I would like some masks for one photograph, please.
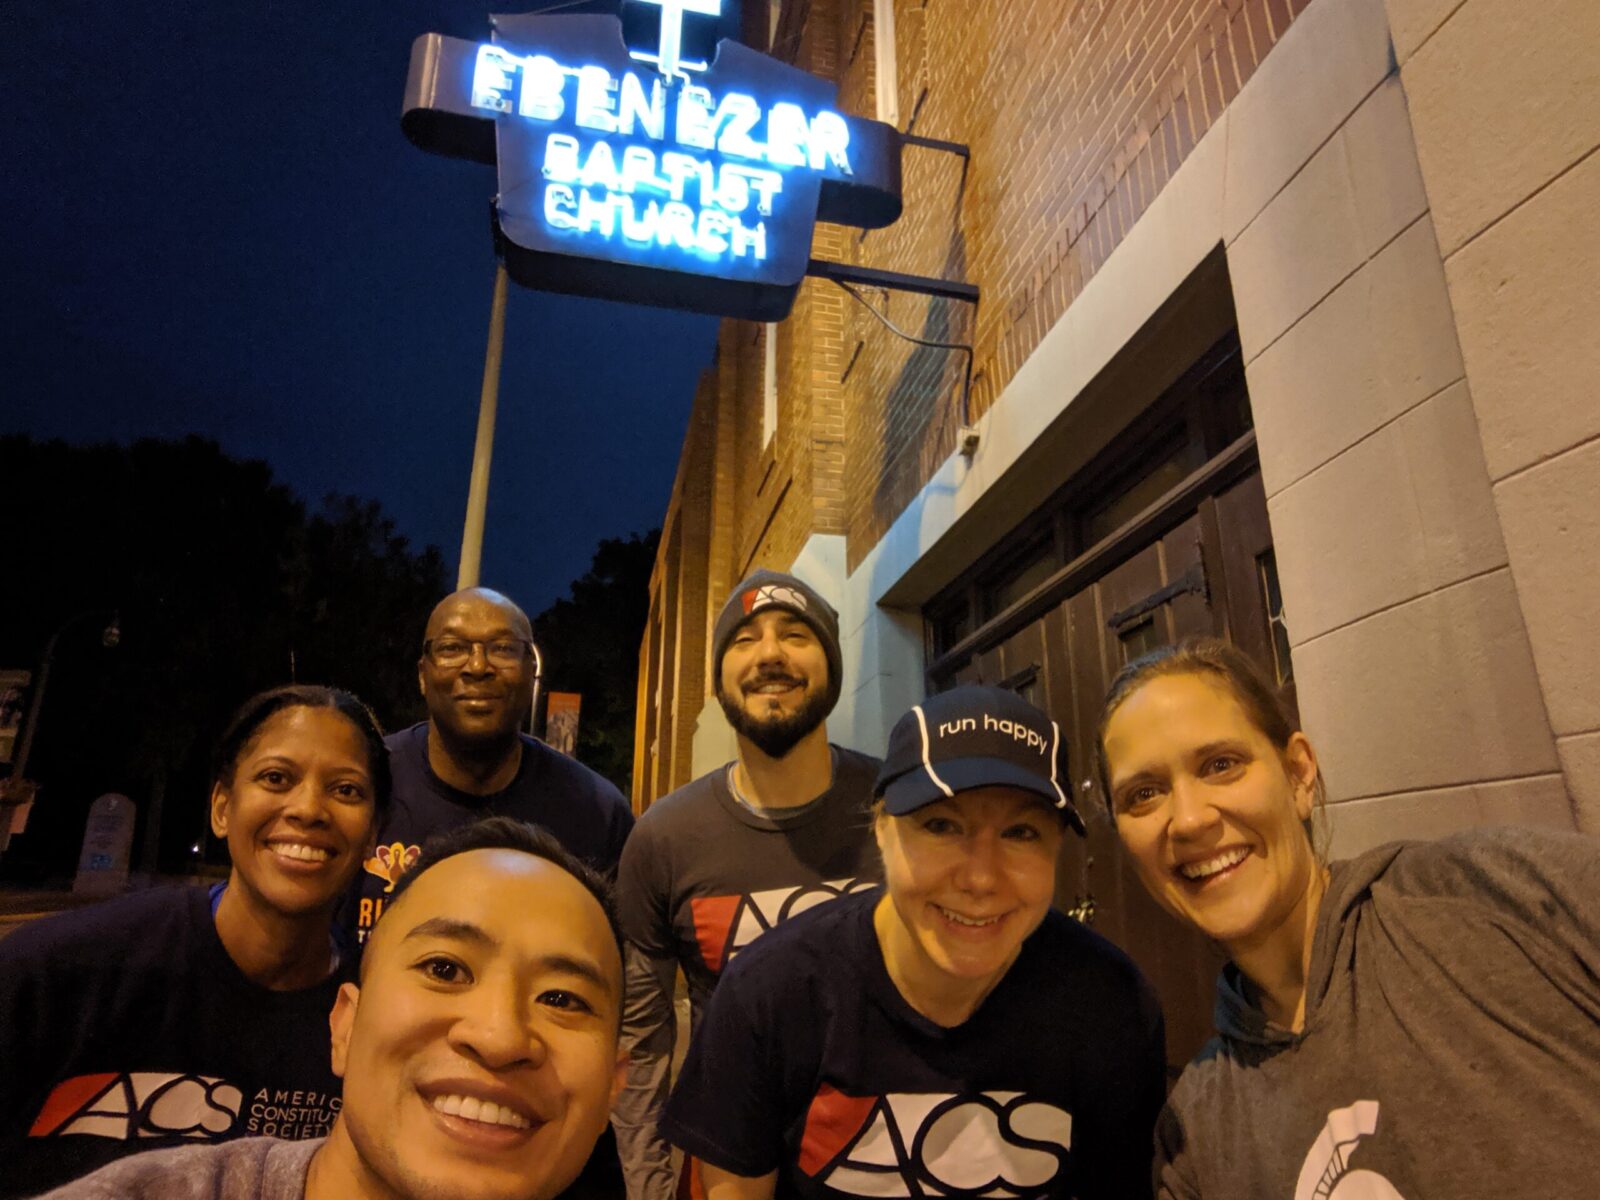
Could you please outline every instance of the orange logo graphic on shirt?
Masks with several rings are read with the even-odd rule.
[[[366,859],[362,865],[367,872],[386,881],[385,894],[392,893],[399,880],[417,862],[422,849],[417,845],[407,846],[399,841],[391,844],[378,846],[373,856]]]
[[[1066,1165],[1071,1145],[1072,1113],[1016,1092],[944,1093],[896,1093],[883,1096],[850,1096],[826,1084],[820,1087],[808,1111],[798,1159],[798,1168],[830,1189],[854,1197],[1033,1197],[1053,1183]]]
[[[711,971],[720,972],[736,953],[782,922],[827,901],[878,885],[870,880],[843,879],[769,890],[743,895],[699,897],[690,900],[691,914],[703,962]]]
[[[29,1130],[30,1138],[83,1134],[122,1140],[177,1136],[201,1140],[215,1140],[230,1133],[238,1119],[244,1100],[240,1088],[220,1078],[187,1074],[135,1072],[93,1074],[66,1079],[52,1090]]]

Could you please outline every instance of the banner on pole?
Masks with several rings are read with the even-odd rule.
[[[575,757],[582,696],[578,693],[551,692],[547,698],[545,743],[567,755]]]
[[[0,670],[0,764],[6,764],[12,761],[16,741],[20,734],[22,722],[26,707],[27,690],[32,678],[31,672],[26,670]]]

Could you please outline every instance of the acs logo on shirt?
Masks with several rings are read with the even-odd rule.
[[[779,924],[818,905],[854,892],[872,889],[878,885],[871,880],[841,879],[740,895],[697,897],[690,900],[691,914],[703,961],[710,970],[719,973],[736,953]]]
[[[808,1110],[798,1161],[799,1169],[826,1187],[850,1196],[893,1198],[975,1197],[1000,1198],[1034,1197],[1057,1181],[1068,1160],[1073,1122],[1071,1112],[1016,1092],[936,1093],[894,1093],[883,1096],[849,1096],[823,1083]]]
[[[52,1137],[73,1134],[85,1134],[121,1140],[161,1137],[180,1137],[209,1141],[229,1135],[238,1120],[244,1102],[240,1088],[222,1079],[183,1073],[124,1072],[83,1075],[64,1080],[52,1090],[30,1129],[29,1137]]]

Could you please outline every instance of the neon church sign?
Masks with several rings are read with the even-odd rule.
[[[429,33],[414,44],[402,126],[413,142],[431,151],[497,164],[500,182],[493,213],[497,245],[513,279],[526,286],[766,320],[786,316],[810,261],[812,231],[817,219],[872,228],[888,224],[900,213],[899,136],[891,126],[836,112],[832,84],[728,39],[704,59],[692,55],[722,0],[629,0],[637,10],[659,11],[659,34],[649,45],[627,44],[623,22],[609,15],[493,16],[491,41],[480,45]]]

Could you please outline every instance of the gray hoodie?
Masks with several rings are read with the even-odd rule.
[[[1600,842],[1582,835],[1527,829],[1476,830],[1431,843],[1395,843],[1333,866],[1314,939],[1302,1034],[1270,1025],[1231,965],[1219,979],[1215,1019],[1219,1033],[1186,1069],[1158,1123],[1156,1180],[1161,1200],[1512,1200],[1589,1200],[1600,1192]]]
[[[311,1159],[327,1139],[289,1141],[265,1136],[132,1154],[47,1194],[40,1200],[303,1200]]]

